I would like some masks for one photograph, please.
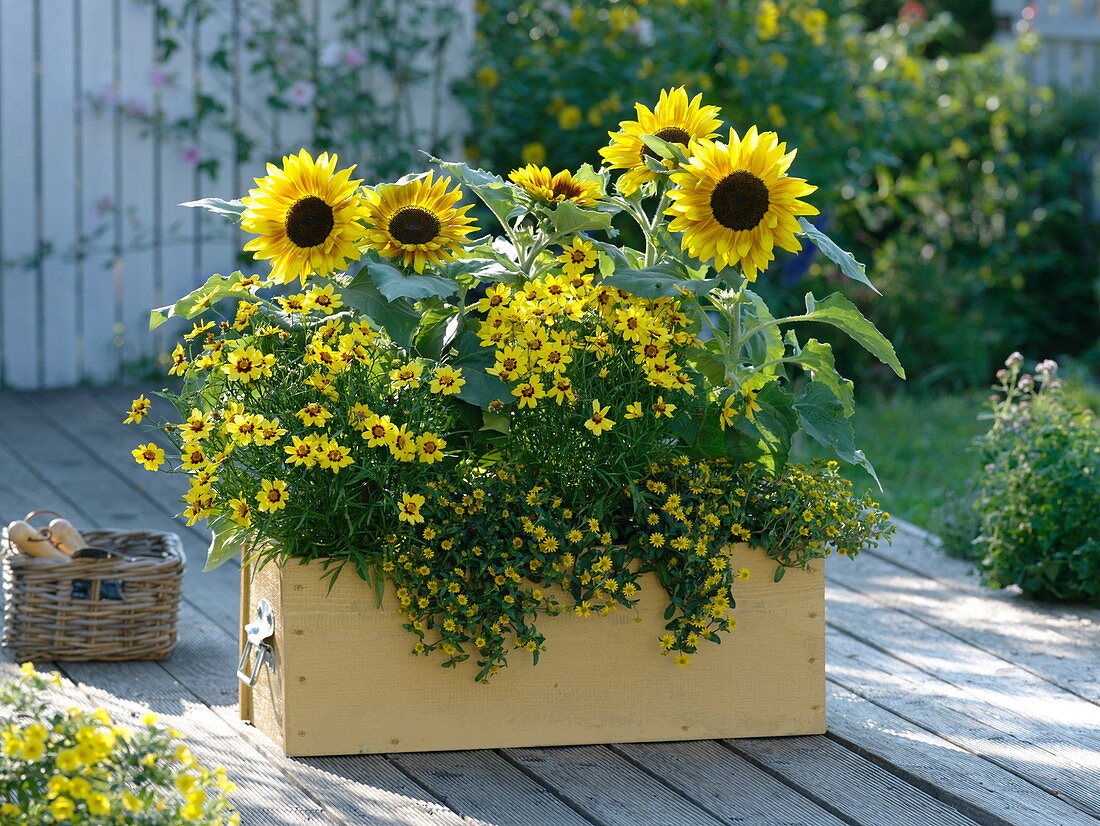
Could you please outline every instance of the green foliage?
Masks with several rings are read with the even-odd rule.
[[[136,731],[115,724],[105,709],[57,711],[62,698],[50,695],[61,685],[59,674],[43,675],[26,663],[20,677],[0,684],[0,826],[24,826],[28,824],[67,823],[76,826],[124,826],[147,823],[168,826],[232,826],[240,822],[226,795],[234,789],[222,767],[211,771],[199,766],[187,747],[178,742],[182,735],[156,724],[156,715],[148,715]]]
[[[741,133],[752,124],[775,131],[799,151],[791,174],[837,184],[810,197],[826,217],[816,222],[869,263],[867,277],[885,295],[881,299],[864,286],[851,297],[872,322],[892,332],[901,360],[928,385],[960,387],[980,385],[1009,345],[1080,355],[1092,344],[1096,309],[1095,282],[1100,266],[1091,206],[1091,167],[1097,107],[1088,101],[1062,100],[1026,81],[1025,55],[1000,45],[952,58],[940,53],[955,29],[946,17],[912,18],[869,32],[846,3],[686,0],[661,4],[631,0],[548,4],[535,0],[482,0],[473,80],[461,89],[475,123],[467,152],[502,170],[533,161],[561,169],[596,160],[593,148],[621,121],[634,118],[631,100],[653,102],[660,89],[682,84],[720,106]],[[775,308],[798,312],[792,284],[805,277],[814,291],[832,291],[842,269],[857,279],[863,274],[824,246],[825,256],[780,259],[755,287]],[[856,363],[854,374],[890,383],[891,376],[849,344],[839,344],[837,356]],[[576,83],[575,77],[614,78],[614,83]],[[897,5],[880,21],[896,18]]]
[[[1023,358],[1014,353],[998,373],[997,397],[992,403],[992,426],[979,443],[984,467],[979,477],[973,506],[979,515],[978,532],[972,543],[986,582],[995,587],[1018,585],[1025,596],[1040,599],[1082,601],[1100,606],[1100,521],[1096,509],[1100,498],[1100,432],[1093,411],[1076,407],[1065,398],[1054,361],[1040,362],[1034,375],[1022,372]]]

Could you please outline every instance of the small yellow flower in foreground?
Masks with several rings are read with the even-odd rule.
[[[584,427],[588,429],[595,435],[599,435],[603,432],[608,431],[612,428],[615,422],[607,417],[609,406],[600,407],[599,400],[592,400],[592,416],[584,423]]]
[[[259,505],[259,511],[272,513],[285,508],[288,496],[286,489],[286,482],[282,480],[271,480],[263,479],[262,484],[262,490],[255,495]]]
[[[243,527],[249,527],[252,522],[252,514],[251,507],[247,501],[241,498],[234,498],[229,501],[231,516],[234,522]]]
[[[319,447],[317,460],[318,465],[322,468],[331,470],[334,474],[353,462],[348,450],[332,439],[328,439]]]
[[[170,356],[172,362],[172,366],[169,371],[169,375],[181,375],[187,370],[188,364],[186,357],[186,353],[182,345],[177,343]]]
[[[644,414],[642,407],[641,402],[635,401],[628,404],[626,408],[625,418],[629,420],[642,418]]]
[[[413,524],[421,523],[426,521],[420,511],[425,502],[425,498],[419,494],[413,494],[403,493],[401,502],[399,506],[399,520]]]
[[[133,423],[140,423],[144,417],[149,412],[151,405],[151,401],[142,394],[132,402],[130,409],[127,416],[122,422],[126,424]]]
[[[721,429],[724,430],[730,425],[731,427],[738,413],[731,407],[734,396],[732,392],[725,400],[719,412],[719,421]]]
[[[663,415],[669,418],[673,418],[673,415],[676,409],[676,405],[666,403],[663,398],[663,396],[659,396],[657,402],[652,406],[655,413],[655,417],[659,418]]]
[[[21,674],[25,677],[33,677],[37,675],[33,662],[25,662],[20,667]]]
[[[528,407],[535,408],[537,405],[538,400],[546,397],[546,392],[539,378],[535,377],[529,381],[519,385],[511,393],[519,398],[519,408]]]
[[[178,426],[184,441],[196,441],[204,439],[211,435],[213,429],[212,420],[210,414],[203,414],[198,408],[193,408],[187,420]]]
[[[295,414],[305,425],[309,425],[323,427],[328,419],[332,417],[332,413],[328,411],[325,407],[317,403],[312,403],[300,410]]]
[[[443,451],[446,446],[446,441],[433,433],[424,433],[416,441],[417,454],[421,462],[430,464],[436,462],[441,461],[444,457]]]
[[[435,369],[433,378],[430,384],[430,392],[445,395],[451,395],[459,393],[467,381],[462,375],[462,370],[454,368],[448,365],[441,365]]]
[[[420,379],[423,373],[423,364],[414,361],[396,368],[390,372],[389,377],[395,387],[402,388],[417,388],[420,384]]]
[[[270,354],[265,355],[255,347],[239,348],[230,354],[222,368],[230,380],[237,381],[247,384],[261,377],[267,377],[271,375],[271,369],[274,365],[276,360],[274,356]]]
[[[749,568],[742,567],[737,574],[738,579],[744,581],[749,579],[751,575]]]
[[[675,659],[676,665],[682,667],[687,666],[690,662],[690,657],[685,653],[681,652]]]
[[[149,444],[140,445],[131,452],[138,464],[142,465],[145,469],[154,471],[158,470],[165,460],[165,451],[154,443],[147,443]]]
[[[160,715],[152,712],[148,712],[141,717],[141,723],[146,726],[151,726],[160,721]]]
[[[72,800],[66,797],[58,797],[50,804],[49,808],[54,817],[58,821],[70,820],[75,811],[75,805]]]
[[[342,295],[334,293],[334,289],[331,284],[321,288],[315,288],[307,291],[306,296],[310,307],[314,308],[318,308],[327,313],[331,313],[344,306],[341,300]]]
[[[307,439],[304,440],[297,436],[292,437],[293,444],[284,447],[284,451],[289,455],[285,462],[292,465],[299,465],[307,467],[313,467],[316,463],[316,458],[314,454],[314,447],[313,442]]]
[[[578,276],[595,265],[597,258],[592,242],[583,240],[580,236],[574,236],[571,246],[564,246],[562,254],[556,259],[563,264],[562,271],[569,276]]]

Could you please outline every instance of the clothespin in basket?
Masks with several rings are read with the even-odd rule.
[[[34,556],[52,558],[69,558],[86,548],[87,544],[82,535],[74,528],[70,522],[54,511],[46,510],[40,510],[29,513],[24,519],[10,523],[6,532],[9,543],[22,552]],[[41,515],[51,515],[55,517],[46,528],[37,529],[31,524],[31,520]]]

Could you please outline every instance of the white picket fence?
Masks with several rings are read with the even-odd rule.
[[[1032,79],[1038,84],[1055,86],[1076,92],[1100,94],[1100,0],[1037,0],[1028,4],[1018,0],[994,0],[994,12],[1002,22],[1002,37],[1012,37],[1011,32],[1019,25],[1025,26],[1038,33],[1041,39],[1039,50],[1029,61]]]
[[[216,181],[200,176],[193,153],[156,133],[142,135],[142,128],[115,108],[89,105],[96,97],[178,116],[191,114],[197,92],[210,82],[202,56],[225,30],[238,32],[243,4],[262,5],[267,0],[220,0],[216,10],[182,38],[189,47],[176,51],[165,66],[155,62],[159,23],[152,4],[125,0],[0,0],[0,386],[32,389],[118,381],[152,365],[177,329],[148,330],[148,310],[186,293],[210,273],[231,271],[242,239],[216,217],[176,206],[204,196],[241,197],[262,167],[240,168],[227,145],[217,153],[224,159]],[[462,21],[442,60],[442,88],[466,72],[473,27],[473,0],[442,0],[456,9]],[[306,115],[274,114],[268,143],[293,152],[304,142]],[[247,105],[265,99],[250,76],[238,71],[226,99],[234,100],[232,118],[248,119]],[[445,96],[442,112],[415,108],[411,118],[436,118],[452,125],[463,117],[456,102]],[[333,0],[305,0],[323,31]],[[206,148],[218,135],[196,135]],[[240,48],[231,60],[248,60]],[[162,7],[184,0],[159,0]]]

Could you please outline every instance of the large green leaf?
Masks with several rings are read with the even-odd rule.
[[[342,290],[343,301],[351,308],[365,314],[377,325],[382,328],[397,345],[407,350],[411,349],[414,334],[420,322],[420,315],[406,298],[390,302],[381,294],[368,271],[362,268]]]
[[[793,331],[787,331],[786,340],[791,352],[788,358],[810,371],[813,380],[827,386],[841,402],[846,417],[850,417],[854,411],[854,390],[853,383],[839,374],[836,369],[832,348],[828,343],[823,343],[811,338],[801,347]]]
[[[680,269],[671,263],[661,263],[645,269],[618,270],[608,277],[604,278],[602,283],[622,289],[642,298],[650,299],[679,297],[682,289],[698,295],[708,291],[717,284],[717,279],[685,279]]]
[[[496,376],[490,375],[481,368],[465,363],[460,359],[453,364],[461,368],[465,384],[457,395],[461,399],[484,409],[494,401],[500,401],[507,404],[515,401],[515,397],[510,394],[515,385],[500,381]]]
[[[752,363],[759,365],[782,358],[785,352],[781,333],[777,327],[770,326],[751,336],[746,343],[747,354]],[[740,310],[744,318],[753,320],[758,324],[774,322],[774,318],[762,297],[751,290],[743,290],[743,296],[748,300],[740,305]]]
[[[446,297],[456,293],[459,287],[455,281],[434,275],[408,274],[398,267],[384,260],[367,258],[364,262],[364,269],[369,273],[380,293],[390,302],[402,298],[422,299],[432,297]]]
[[[200,287],[180,299],[174,304],[152,310],[150,314],[150,330],[154,330],[170,318],[177,316],[189,319],[196,317],[210,308],[213,304],[230,295],[235,295],[242,299],[251,294],[234,288],[245,278],[241,272],[237,271],[228,276],[217,274],[213,275]]]
[[[570,235],[574,233],[600,230],[606,232],[611,229],[612,213],[588,209],[584,209],[569,201],[564,201],[556,206],[550,213],[551,221],[556,233],[563,236]]]
[[[215,569],[243,551],[247,544],[247,533],[242,531],[231,520],[224,516],[218,515],[209,518],[208,523],[212,536],[208,549],[207,556],[203,571],[208,572]]]
[[[869,287],[877,293],[879,292],[870,281],[866,274],[865,264],[859,263],[851,253],[843,250],[831,239],[805,218],[800,217],[798,220],[803,232],[828,259],[838,265],[844,275]]]
[[[760,409],[755,412],[754,423],[767,447],[767,453],[774,458],[774,466],[776,470],[786,463],[794,433],[798,431],[798,420],[792,405],[792,395],[777,381],[768,381],[757,394],[755,400]]]
[[[504,227],[508,225],[510,216],[519,203],[519,190],[496,175],[480,169],[472,168],[461,162],[446,162],[434,157],[430,159],[442,169],[455,177],[478,197],[493,213]]]
[[[828,386],[818,381],[811,381],[806,384],[800,394],[794,399],[793,406],[797,416],[799,426],[812,438],[820,444],[833,450],[839,458],[849,463],[861,466],[878,482],[874,469],[863,453],[855,448],[854,434],[851,422],[845,413],[843,404]]]
[[[437,306],[428,307],[421,305],[421,321],[414,337],[414,350],[417,355],[434,360],[439,360],[458,334],[462,324],[462,318],[457,307],[443,304],[437,300]]]
[[[229,218],[235,223],[239,223],[246,206],[239,200],[226,201],[218,198],[206,198],[182,203],[178,206],[193,208],[201,208]]]
[[[905,379],[905,373],[890,342],[859,310],[852,302],[839,293],[833,293],[821,301],[817,301],[811,293],[805,296],[806,314],[800,318],[831,325],[841,329],[882,362],[892,368],[899,377]]]

